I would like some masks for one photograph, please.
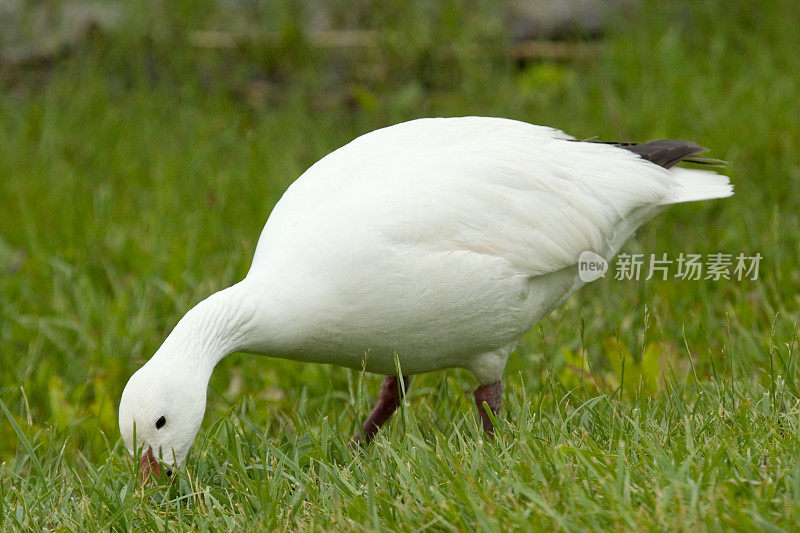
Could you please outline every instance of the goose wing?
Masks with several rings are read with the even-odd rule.
[[[316,248],[347,244],[350,254],[359,246],[391,246],[399,253],[424,250],[434,254],[477,253],[506,261],[526,276],[540,276],[576,264],[581,251],[591,250],[605,256],[621,232],[631,234],[626,219],[636,226],[642,222],[642,211],[655,210],[676,184],[670,172],[641,158],[627,150],[607,144],[576,142],[560,131],[507,119],[467,117],[416,120],[368,133],[320,160],[291,186],[272,213],[260,241],[254,266],[273,252],[307,238],[316,242],[305,244]]]

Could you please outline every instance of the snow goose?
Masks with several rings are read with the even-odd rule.
[[[580,142],[557,130],[501,118],[466,117],[415,120],[367,133],[321,159],[292,184],[274,208],[260,236],[250,271],[242,281],[205,299],[185,314],[150,360],[131,377],[122,395],[119,412],[120,431],[130,453],[142,452],[143,473],[159,468],[157,458],[178,465],[185,459],[205,412],[207,385],[214,366],[229,353],[243,351],[308,362],[333,364],[385,375],[377,405],[364,424],[360,440],[368,443],[397,407],[410,375],[454,367],[471,370],[479,385],[474,394],[484,431],[494,431],[487,409],[498,412],[504,365],[518,338],[582,285],[577,266],[581,252],[590,251],[610,260],[637,228],[670,204],[730,196],[733,190],[726,177],[708,171],[673,167],[678,162],[705,150],[692,142],[664,140],[640,144]],[[396,355],[403,376],[397,376]]]

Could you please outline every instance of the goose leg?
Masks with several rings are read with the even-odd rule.
[[[408,389],[410,383],[410,379],[407,375],[402,377],[404,388],[400,389],[398,377],[390,375],[385,377],[382,383],[379,398],[373,410],[363,425],[362,436],[357,435],[352,439],[357,443],[364,445],[369,444],[380,428],[391,416],[399,406],[403,395],[403,391]]]
[[[499,380],[486,385],[479,386],[474,392],[474,397],[482,423],[484,431],[488,436],[493,436],[494,432],[494,428],[491,420],[487,412],[484,403],[489,407],[494,415],[496,415],[501,405],[502,385]]]

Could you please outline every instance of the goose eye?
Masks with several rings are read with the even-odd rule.
[[[166,421],[165,416],[162,416],[156,421],[155,425],[156,429],[160,429],[165,425]]]

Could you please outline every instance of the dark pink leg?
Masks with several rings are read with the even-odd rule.
[[[403,391],[408,389],[410,378],[407,376],[403,376],[403,389],[399,388],[399,381],[397,376],[386,376],[382,383],[379,398],[373,410],[365,422],[363,426],[362,436],[355,435],[354,440],[364,445],[369,444],[383,424],[387,421],[400,405]]]
[[[494,427],[486,411],[484,403],[488,405],[494,415],[496,415],[501,405],[502,385],[500,381],[478,387],[474,392],[475,400],[482,423],[484,431],[491,437],[494,433]]]

